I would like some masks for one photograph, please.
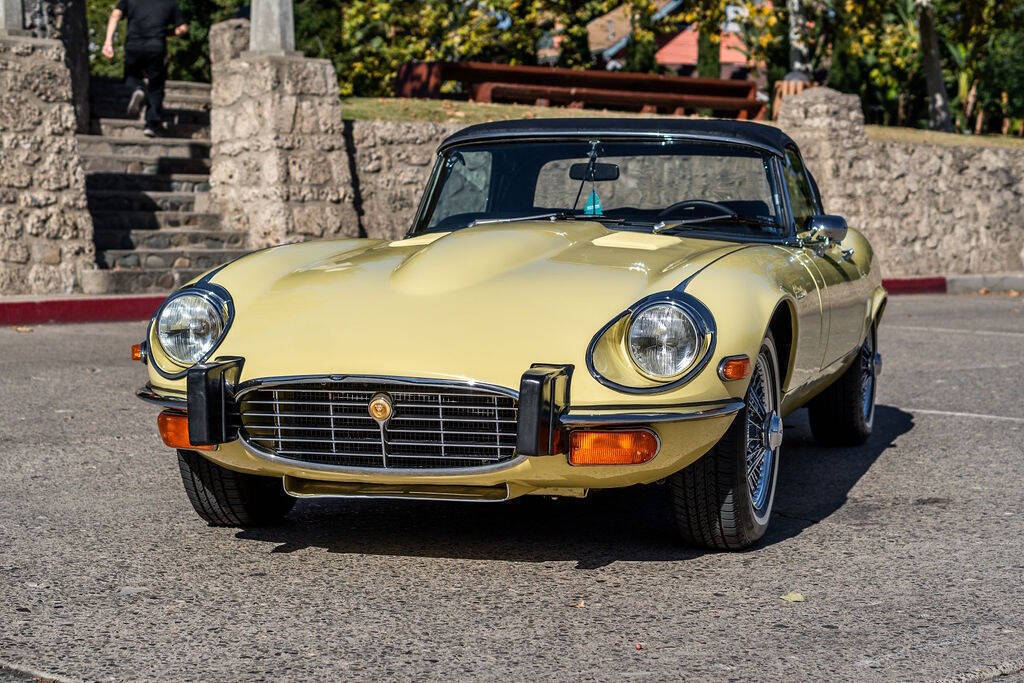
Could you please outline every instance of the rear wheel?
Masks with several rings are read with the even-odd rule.
[[[863,444],[871,435],[875,410],[875,397],[877,374],[875,334],[872,329],[863,343],[853,364],[831,385],[808,404],[809,421],[814,438],[820,445],[835,446],[855,446]]]
[[[264,526],[280,522],[293,507],[295,500],[284,492],[280,478],[245,474],[226,469],[210,461],[193,451],[178,450],[179,469],[186,493],[195,511],[212,526]]]
[[[669,484],[676,520],[681,535],[688,544],[714,549],[737,550],[750,546],[762,537],[767,529],[774,498],[782,434],[778,358],[773,338],[769,334],[762,342],[745,398],[745,408],[738,413],[728,431],[710,451],[688,467],[670,477]]]

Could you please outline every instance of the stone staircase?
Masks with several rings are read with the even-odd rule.
[[[98,269],[83,276],[83,289],[88,293],[133,293],[169,291],[206,270],[246,253],[246,233],[222,230],[219,216],[208,210],[210,144],[209,139],[209,85],[169,81],[165,100],[168,128],[167,137],[145,138],[142,120],[127,117],[126,108],[130,93],[120,82],[94,78],[91,89],[91,134],[78,136],[79,149],[86,176],[86,195],[94,226]]]

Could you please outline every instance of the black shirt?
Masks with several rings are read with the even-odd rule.
[[[186,23],[175,0],[119,0],[116,9],[120,10],[128,22],[126,41],[126,49],[138,51],[164,51],[166,47],[166,38],[169,26],[178,26]]]

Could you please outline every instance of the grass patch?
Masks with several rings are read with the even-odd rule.
[[[619,111],[570,109],[565,107],[542,107],[526,105],[478,103],[453,100],[394,98],[367,98],[354,97],[341,99],[342,118],[357,120],[414,121],[440,123],[462,123],[469,124],[514,119],[551,118],[637,117],[642,115]]]
[[[505,120],[551,118],[641,117],[658,116],[626,112],[591,109],[572,109],[564,107],[543,107],[527,105],[479,103],[455,100],[397,98],[372,98],[352,97],[341,100],[342,115],[343,119],[470,124]],[[868,138],[876,142],[896,142],[901,143],[1024,149],[1024,139],[1014,137],[991,135],[982,136],[946,133],[908,128],[868,125],[866,131]],[[766,124],[773,125],[771,121],[761,121]]]
[[[928,144],[948,146],[965,146],[999,148],[1024,149],[1024,140],[1015,137],[996,135],[972,135],[949,133],[918,129],[872,125],[865,126],[868,138],[875,142],[893,142],[913,144]]]

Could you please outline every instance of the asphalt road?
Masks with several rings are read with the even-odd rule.
[[[918,297],[892,299],[879,344],[885,356],[874,437],[863,449],[827,450],[813,446],[802,412],[788,420],[775,512],[769,534],[756,550],[731,554],[704,554],[677,545],[660,490],[652,487],[594,495],[586,501],[527,499],[494,506],[390,501],[301,501],[284,527],[264,530],[209,529],[194,515],[182,490],[173,453],[162,446],[155,430],[156,409],[136,401],[132,391],[144,381],[141,368],[127,360],[128,345],[142,336],[142,324],[43,326],[24,333],[0,328],[0,666],[0,680],[19,680],[26,671],[86,679],[553,678],[933,680],[964,675],[976,679],[1024,671],[1024,301],[1018,297]],[[791,590],[803,594],[803,603],[780,599]]]

